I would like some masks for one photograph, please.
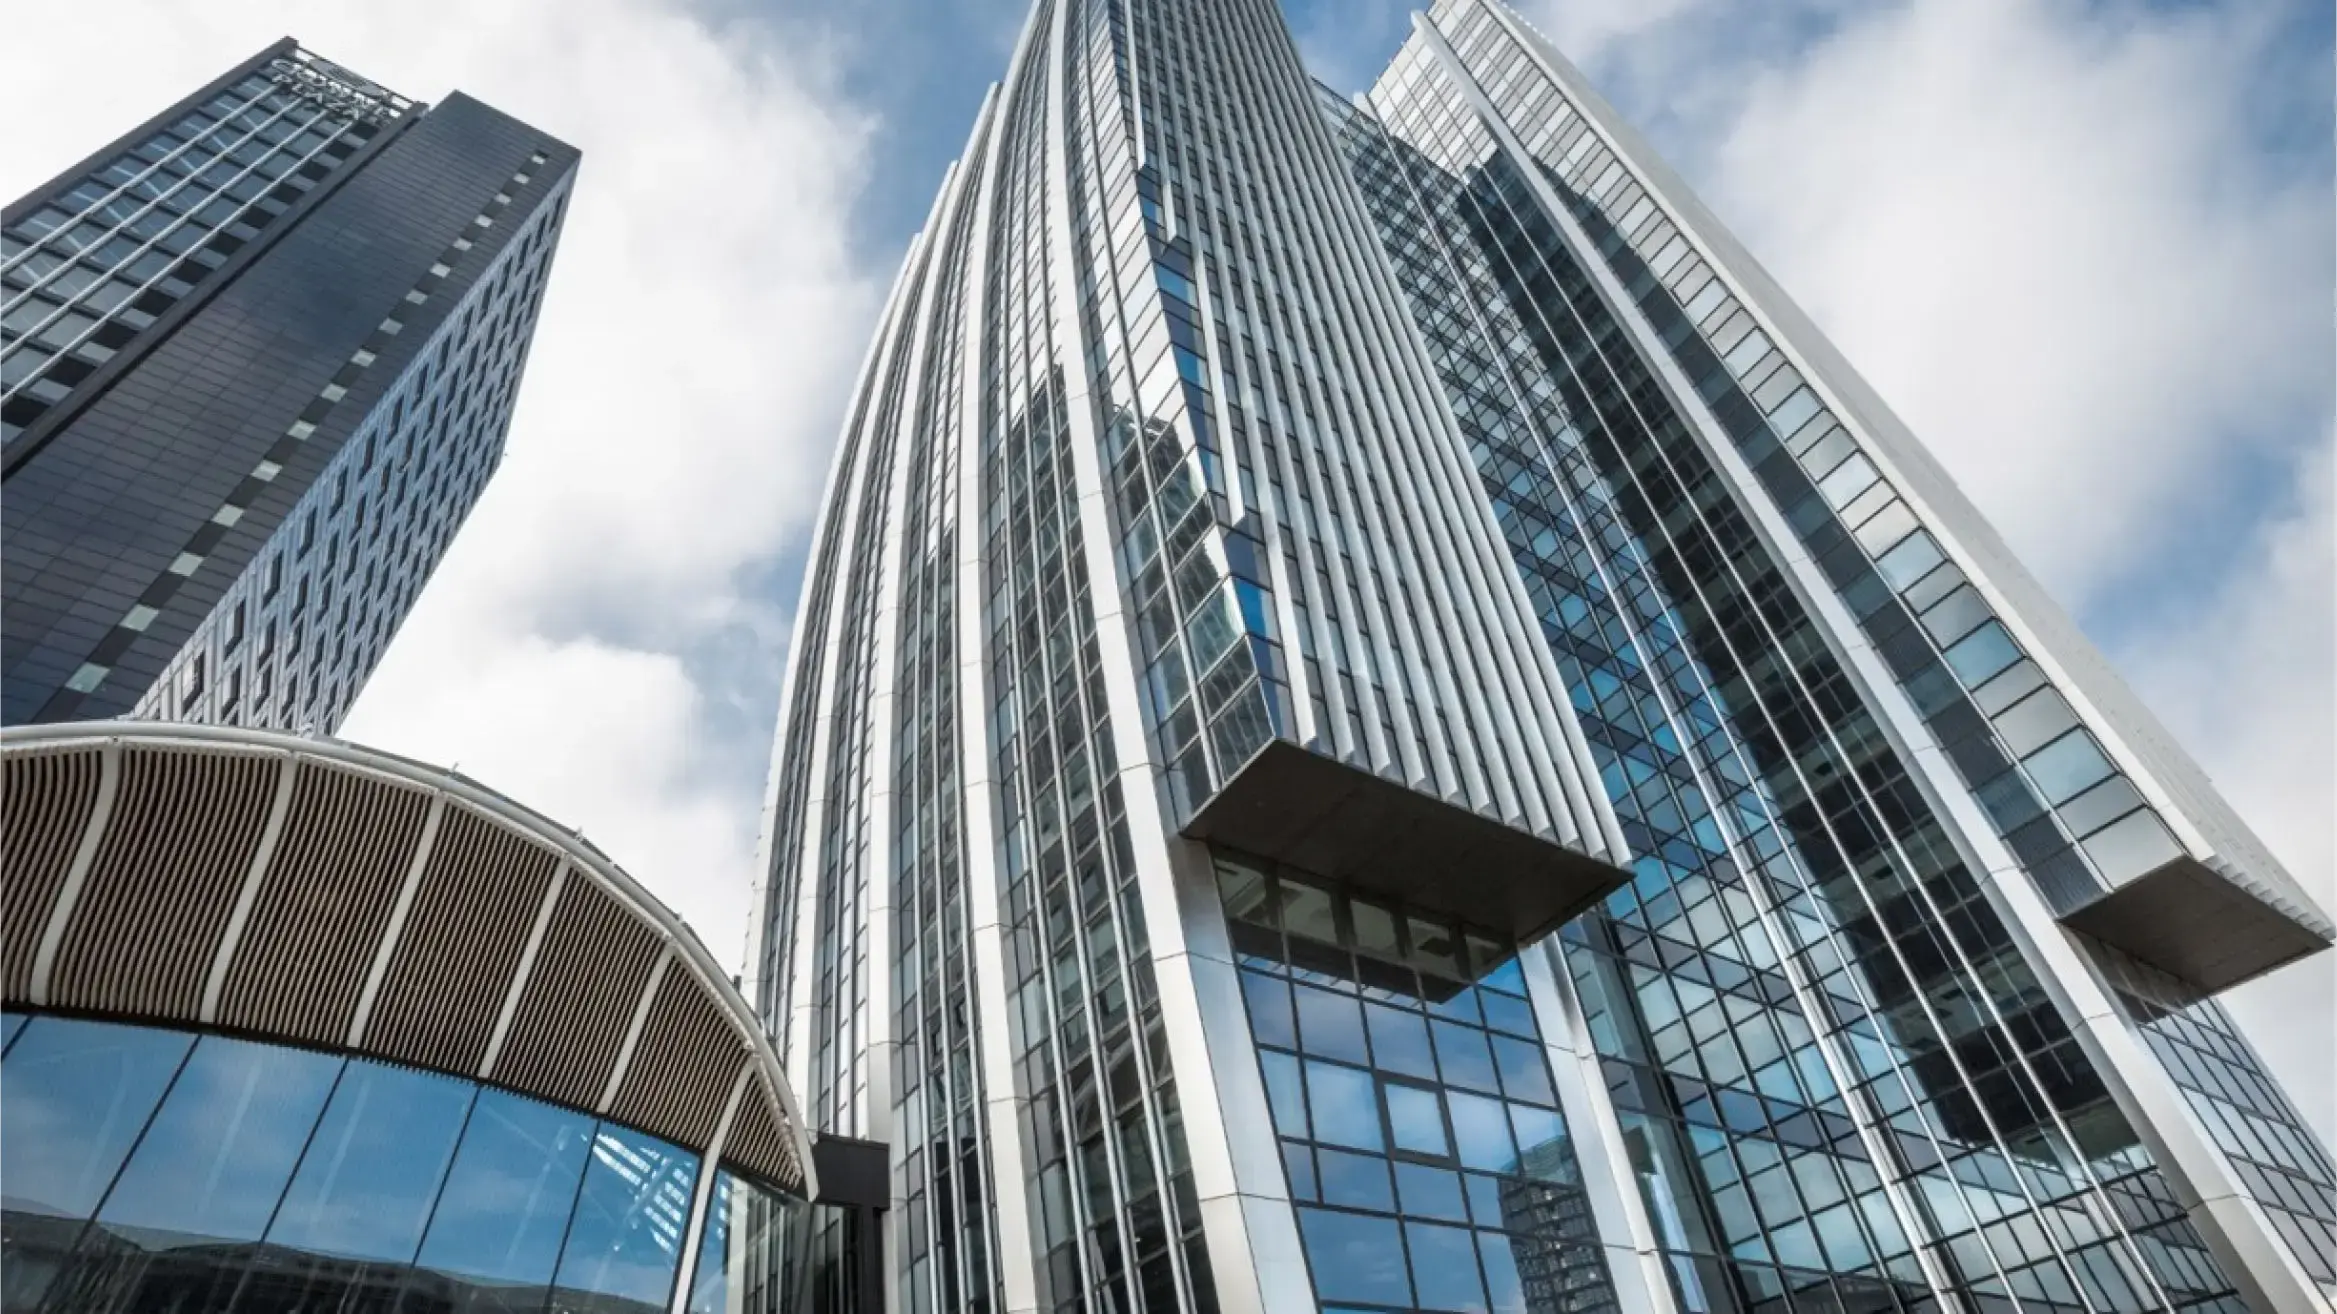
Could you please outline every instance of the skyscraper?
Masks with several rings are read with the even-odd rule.
[[[7,724],[137,714],[293,729],[336,727],[497,464],[579,156],[573,148],[459,93],[428,108],[301,49],[289,37],[265,49],[0,212],[0,278],[6,303],[0,372],[4,718]]]
[[[1350,101],[1312,85],[1268,0],[1172,6],[1041,0],[899,276],[854,397],[814,541],[780,722],[749,994],[779,1035],[811,1127],[893,1144],[887,1266],[905,1309],[2328,1310],[2337,1285],[2331,1164],[2214,995],[2328,944],[2331,926],[1837,351],[1554,50],[1492,0],[1439,0],[1371,93]]]

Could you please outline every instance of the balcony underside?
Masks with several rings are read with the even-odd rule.
[[[2327,940],[2195,859],[2184,855],[2061,916],[2064,925],[2103,941],[2210,994],[2223,991],[2328,947]]]
[[[1291,864],[1420,912],[1440,915],[1529,942],[1554,930],[1626,882],[1629,873],[1599,859],[1279,739],[1270,741],[1201,807],[1183,829],[1183,835]]]

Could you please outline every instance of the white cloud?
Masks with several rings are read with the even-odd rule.
[[[1683,168],[1721,215],[1930,445],[2060,597],[2096,632],[2254,826],[2325,904],[2337,902],[2337,854],[2331,837],[2333,680],[2331,503],[2332,208],[2326,146],[2325,49],[2293,43],[2301,6],[2068,6],[2036,0],[1815,0],[1737,8],[1680,0],[1650,6],[1547,0],[1536,16]],[[2329,954],[2237,993],[2233,1003],[2281,1079],[2329,1139],[2337,1140]]]
[[[433,102],[458,88],[582,148],[584,159],[503,465],[347,723],[347,737],[462,770],[585,834],[691,922],[720,960],[739,956],[760,786],[784,640],[783,604],[759,583],[809,526],[843,394],[871,321],[876,290],[847,241],[871,123],[826,82],[830,44],[819,29],[710,28],[681,3],[635,0],[316,6],[273,0],[191,6],[149,0],[109,7],[106,23],[38,6],[13,15],[11,44],[43,57],[15,60],[0,87],[0,122],[41,122],[47,106],[73,105],[72,127],[36,148],[20,133],[0,166],[0,194],[13,195],[284,33],[404,94]]]
[[[2337,798],[2337,656],[2337,446],[2326,440],[2311,458],[2299,464],[2292,506],[2266,523],[2234,570],[2240,580],[2205,607],[2174,620],[2167,642],[2140,648],[2129,659],[2139,688],[2183,739],[2198,748],[2202,764],[2327,909],[2337,908],[2337,833],[2332,830],[2332,801]],[[2245,1027],[2267,1044],[2267,1057],[2328,1143],[2337,1143],[2337,954],[2322,954],[2234,991],[2227,1003]]]
[[[1760,74],[1715,152],[1712,188],[1723,211],[1942,457],[2043,577],[2081,607],[2152,566],[2178,540],[2162,530],[2215,517],[2254,458],[2291,459],[2315,442],[2328,391],[2330,254],[2328,180],[2250,148],[2246,82],[2276,32],[2262,8],[2193,9],[2117,24],[2016,0],[1932,0],[1879,11],[1845,25],[1796,66]]]

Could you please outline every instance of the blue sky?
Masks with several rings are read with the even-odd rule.
[[[1911,424],[2309,887],[2334,903],[2337,706],[2332,430],[2332,37],[2324,0],[1524,0],[1522,7],[1637,123]],[[462,770],[582,829],[734,958],[741,944],[762,785],[798,575],[841,410],[894,265],[1017,35],[1023,0],[503,0],[118,2],[104,31],[53,5],[16,14],[13,36],[51,56],[0,81],[0,117],[26,123],[58,102],[92,106],[65,136],[0,153],[0,194],[14,194],[281,33],[423,100],[458,86],[581,145],[586,159],[503,467],[345,729],[351,737]],[[2235,1002],[2329,1133],[2337,1118],[2336,984],[2324,959],[2248,990]],[[1401,0],[1304,0],[1288,10],[1309,66],[1336,86],[1364,86],[1409,27]]]

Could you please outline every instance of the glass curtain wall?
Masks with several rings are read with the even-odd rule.
[[[0,1138],[7,1146],[4,1214],[0,1214],[0,1307],[11,1313],[125,1314],[166,1308],[177,1314],[363,1310],[498,1314],[663,1314],[670,1306],[690,1228],[701,1163],[695,1154],[632,1129],[475,1082],[376,1061],[228,1037],[50,1015],[6,1014],[0,1065]],[[780,1250],[817,1210],[720,1169],[715,1175],[685,1309],[692,1314],[729,1314],[734,1262],[767,1229]]]
[[[1374,89],[1372,115],[1325,97],[1450,395],[1636,854],[1634,883],[1566,932],[1564,954],[1583,999],[1679,1296],[1687,1308],[1778,1308],[1789,1297],[1863,1309],[1926,1308],[1946,1292],[2023,1309],[2237,1308],[2235,1295],[1779,571],[1528,180],[1423,40],[1415,39]],[[1506,90],[1517,71],[1497,63],[1486,75]]]

